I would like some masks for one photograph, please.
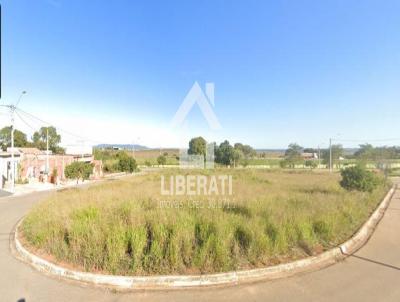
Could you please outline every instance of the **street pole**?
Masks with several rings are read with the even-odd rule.
[[[320,168],[321,162],[321,158],[320,145],[318,145],[318,168]]]
[[[329,145],[329,150],[330,148],[329,155],[329,169],[331,173],[333,169],[332,164],[332,138],[330,138]]]
[[[14,158],[15,160],[14,153],[14,129],[15,127],[14,122],[14,118],[15,110],[17,109],[17,105],[19,104],[21,100],[23,95],[26,94],[26,91],[22,91],[15,105],[0,105],[10,109],[11,119],[11,169],[11,175],[10,175],[12,180],[11,185],[11,192],[14,193],[15,189],[15,163]]]
[[[48,130],[48,126],[46,129],[46,168],[47,178],[49,174],[49,143]]]
[[[11,185],[11,192],[14,193],[15,187],[15,171],[14,152],[14,116],[15,106],[11,105],[13,106],[10,106],[11,114],[11,170],[12,168],[11,175],[12,180]]]

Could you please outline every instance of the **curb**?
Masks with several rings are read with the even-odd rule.
[[[343,255],[347,256],[352,254],[359,250],[369,239],[373,233],[377,225],[382,218],[388,206],[397,186],[393,186],[389,191],[383,200],[377,208],[369,218],[352,238],[351,238],[341,245],[339,247]]]
[[[333,264],[345,258],[360,249],[368,240],[372,234],[375,228],[383,216],[395,191],[395,187],[392,187],[383,200],[367,221],[352,238],[339,246],[331,249],[321,254],[288,263],[262,268],[221,273],[200,275],[173,275],[141,277],[121,276],[97,274],[79,271],[75,271],[61,267],[43,259],[31,253],[24,248],[19,240],[19,234],[18,230],[23,220],[22,218],[16,226],[14,234],[14,245],[19,258],[28,263],[36,269],[49,275],[55,277],[83,282],[89,284],[120,289],[163,289],[197,287],[225,285],[230,285],[261,280],[271,280],[291,276],[300,273],[308,272],[320,269]]]
[[[146,171],[142,171],[144,172],[135,172],[131,174],[128,174],[124,172],[119,173],[115,173],[112,175],[107,175],[99,179],[86,180],[86,181],[81,183],[75,184],[77,183],[72,183],[67,185],[59,186],[55,186],[53,187],[36,190],[29,191],[27,192],[13,193],[3,189],[3,190],[11,194],[9,195],[0,197],[0,201],[3,198],[16,198],[34,193],[49,192],[54,192],[62,190],[69,189],[79,188],[108,181],[111,180],[118,179],[131,176],[135,176],[140,175],[146,173]],[[118,175],[113,175],[116,174]]]

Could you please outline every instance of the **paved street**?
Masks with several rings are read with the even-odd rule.
[[[0,197],[4,197],[12,195],[10,192],[3,190],[0,189]]]
[[[4,197],[0,199],[0,301],[16,301],[23,299],[28,302],[37,301],[153,301],[301,301],[400,301],[400,238],[399,234],[400,226],[400,191],[397,190],[384,217],[367,245],[354,255],[342,262],[319,271],[279,280],[222,288],[211,288],[196,290],[146,291],[140,291],[125,293],[117,293],[103,289],[89,287],[72,282],[68,282],[51,278],[36,271],[26,264],[14,258],[10,251],[9,242],[10,232],[19,219],[28,212],[31,207],[51,192],[34,193],[17,197]]]

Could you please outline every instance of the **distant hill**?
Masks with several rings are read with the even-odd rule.
[[[147,150],[151,149],[146,146],[135,144],[98,144],[100,145],[96,145],[95,148],[102,149],[111,149],[128,150]]]
[[[256,152],[263,153],[261,152],[270,153],[282,153],[283,151],[283,153],[287,150],[285,149],[256,149],[255,148]]]
[[[257,149],[255,150],[259,153],[269,153],[273,154],[277,153],[284,154],[286,150],[287,149]],[[345,156],[346,155],[352,155],[360,148],[343,148]],[[321,151],[325,149],[328,149],[326,148],[321,148]],[[313,149],[317,150],[317,148],[315,148]]]

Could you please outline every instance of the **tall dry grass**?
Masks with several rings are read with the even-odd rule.
[[[229,203],[220,203],[214,207],[208,207],[210,200],[219,198],[204,196],[191,197],[202,207],[194,207],[187,197],[160,196],[160,174],[151,174],[112,181],[87,188],[67,190],[53,194],[49,199],[36,206],[25,219],[22,226],[25,239],[35,247],[54,256],[57,260],[69,263],[89,271],[102,271],[114,274],[135,275],[178,273],[218,272],[274,264],[318,253],[342,242],[352,235],[368,217],[388,189],[384,184],[372,193],[348,192],[338,186],[340,175],[321,172],[295,172],[251,170],[226,170],[210,171],[186,171],[185,173],[212,175],[224,173],[233,175],[233,195],[229,197]],[[169,201],[172,206],[178,201],[180,206],[160,207],[160,200]],[[183,171],[169,170],[161,172],[166,177]]]

